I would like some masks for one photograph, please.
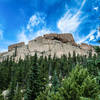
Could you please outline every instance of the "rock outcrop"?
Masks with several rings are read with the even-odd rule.
[[[93,51],[94,49],[92,45],[89,45],[85,43],[83,43],[80,45],[80,49],[81,48],[85,50],[88,50]]]
[[[71,43],[75,43],[74,39],[72,35],[73,34],[47,34],[43,36],[45,37],[44,38],[52,40],[56,40],[60,41],[64,43],[71,42]]]
[[[9,92],[9,90],[4,90],[1,95],[3,96],[4,100],[8,100]]]
[[[42,56],[47,56],[49,55],[54,56],[55,53],[57,57],[61,57],[64,53],[64,55],[68,55],[69,51],[71,54],[72,55],[73,55],[73,51],[77,52],[75,53],[77,54],[84,55],[88,55],[88,54],[91,49],[93,54],[95,53],[93,47],[89,45],[85,44],[81,44],[81,45],[76,44],[72,35],[73,34],[45,34],[47,35],[37,37],[36,39],[29,41],[28,45],[24,45],[26,44],[24,42],[12,45],[8,47],[8,52],[7,52],[0,54],[1,55],[0,57],[0,61],[1,61],[7,58],[7,56],[14,56],[15,58],[15,60],[17,60],[21,57],[23,59],[24,59],[26,55],[34,55],[35,53],[35,51],[38,55],[39,56],[44,55]]]
[[[77,46],[77,44],[76,44],[72,35],[72,34],[69,33],[65,34],[67,33],[63,34],[59,34],[53,33],[55,34],[51,33],[53,34],[45,34],[44,37],[45,39],[56,40],[61,41],[63,43],[70,43],[75,46]]]
[[[22,42],[8,46],[8,51],[10,51],[18,47],[26,46],[25,45],[25,43],[23,42]]]

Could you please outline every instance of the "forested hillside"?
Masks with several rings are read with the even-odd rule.
[[[95,47],[95,49],[97,53],[97,56],[96,53],[93,57],[91,52],[90,50],[89,56],[85,56],[77,55],[74,51],[72,58],[70,52],[68,56],[63,55],[61,58],[57,58],[55,54],[53,58],[50,56],[46,57],[40,56],[42,57],[38,57],[36,53],[34,56],[26,56],[24,60],[20,59],[19,58],[19,62],[15,62],[13,57],[8,58],[4,61],[0,63],[0,100],[47,100],[100,100],[100,49],[99,47]],[[4,90],[8,91],[4,97],[4,95],[3,91],[6,91]]]

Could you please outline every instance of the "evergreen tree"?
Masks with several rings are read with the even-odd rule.
[[[94,48],[97,54],[100,55],[100,47],[98,46],[94,46]]]
[[[9,95],[8,100],[13,100],[15,93],[16,82],[14,78],[13,77],[10,83],[9,91]]]
[[[14,97],[13,96],[13,100],[22,100],[22,95],[21,90],[18,83],[17,84]]]
[[[57,74],[55,70],[52,80],[52,90],[55,92],[53,93],[57,92],[57,91],[60,86],[59,80]]]
[[[46,63],[44,59],[42,59],[40,67],[40,74],[41,86],[41,91],[44,91],[49,80],[48,79],[49,75],[48,77],[48,71],[46,69]]]
[[[15,68],[14,66],[15,64],[12,59],[11,57],[9,63],[9,64],[11,67],[11,73],[10,71],[11,75],[11,79],[9,87],[9,95],[8,100],[13,100],[13,98],[15,94],[16,81]]]
[[[69,76],[69,77],[64,79],[61,85],[61,86],[56,93],[54,91],[50,91],[48,95],[48,93],[49,92],[45,91],[38,96],[36,100],[85,100],[85,99],[88,100],[90,99],[88,98],[91,98],[95,100],[96,100],[96,99],[98,96],[100,92],[99,90],[100,88],[96,81],[95,77],[94,79],[92,75],[89,75],[88,71],[87,69],[82,67],[78,65],[72,70],[72,71]],[[47,95],[45,94],[46,92],[47,94]],[[83,98],[81,97],[84,97],[84,99]],[[99,100],[98,98],[97,100]]]
[[[89,55],[88,58],[91,59],[92,57],[92,51],[89,51]]]
[[[20,59],[19,60],[18,62],[14,62],[14,58],[10,57],[9,57],[2,62],[0,62],[0,90],[2,94],[2,91],[8,89],[9,86],[9,91],[10,91],[8,100],[22,100],[23,94],[25,95],[24,96],[25,100],[35,100],[35,99],[38,95],[38,99],[41,100],[73,100],[86,99],[98,97],[94,100],[98,100],[99,96],[98,96],[100,88],[99,88],[98,84],[100,84],[100,54],[92,56],[92,55],[90,52],[88,57],[84,56],[76,55],[74,52],[72,58],[70,52],[68,58],[64,55],[60,58],[55,57],[54,55],[53,59],[51,56],[47,57],[45,55],[45,59],[42,55],[39,59],[35,53],[35,56],[26,56],[24,60]],[[20,90],[21,90],[23,89],[27,90],[24,92],[26,93],[21,94]],[[18,81],[19,87],[17,91],[16,90],[16,84]],[[77,63],[80,65],[84,66],[83,67],[77,66],[79,67],[74,67]],[[50,85],[49,89],[47,89],[48,87],[47,86],[49,82],[50,84],[48,85]],[[2,98],[0,95],[0,100],[2,100]],[[52,87],[51,85],[52,82]],[[58,86],[61,85],[60,87]],[[71,75],[70,73],[71,71]],[[52,75],[52,79],[51,77]],[[50,76],[50,80],[49,78]],[[41,94],[40,92],[41,90]]]
[[[76,63],[76,53],[77,52],[73,51],[73,64],[75,67]]]
[[[39,95],[40,89],[40,85],[41,87],[40,82],[40,71],[39,67],[37,63],[37,55],[35,52],[35,54],[32,64],[33,62],[32,66],[29,76],[28,80],[27,85],[26,93],[24,97],[25,100],[35,100],[35,98]]]

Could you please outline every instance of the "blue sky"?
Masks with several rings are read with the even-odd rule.
[[[27,44],[29,40],[33,39],[38,36],[48,33],[72,33],[77,43],[80,43],[84,42],[85,43],[98,45],[96,41],[100,39],[100,32],[98,32],[98,27],[100,23],[99,17],[100,15],[100,0],[0,0],[0,52],[8,50],[7,49],[8,45],[19,42],[23,41]]]

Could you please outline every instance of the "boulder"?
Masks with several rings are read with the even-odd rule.
[[[7,100],[9,95],[9,90],[5,90],[2,92],[2,96],[4,97],[4,100]]]

